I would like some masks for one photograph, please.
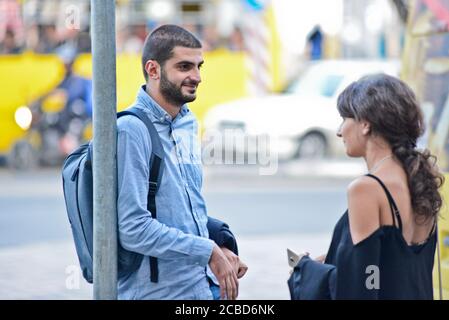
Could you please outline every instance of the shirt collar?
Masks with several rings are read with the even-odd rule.
[[[162,122],[165,120],[171,121],[173,120],[171,116],[149,95],[146,91],[146,85],[142,85],[139,90],[137,97],[137,101],[150,111],[155,116]],[[184,104],[176,118],[183,117],[190,112],[186,104]]]

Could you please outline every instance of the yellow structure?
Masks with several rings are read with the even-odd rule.
[[[444,206],[441,211],[441,218],[438,223],[439,233],[440,264],[441,275],[442,285],[442,296],[445,300],[449,300],[449,218],[449,183],[446,181],[449,181],[449,174],[445,175],[446,182],[444,186],[442,191],[444,198]],[[437,263],[438,262],[436,257],[435,263],[433,279],[434,279],[434,295],[435,299],[439,299],[439,272]]]
[[[21,112],[35,100],[47,94],[52,90],[63,80],[64,72],[64,65],[56,55],[41,55],[28,52],[22,54],[7,56],[0,56],[0,94],[2,98],[0,105],[0,156],[9,154],[16,142],[24,137],[26,133],[26,129],[20,127],[17,122],[17,111]],[[198,97],[194,102],[189,104],[190,109],[195,113],[201,126],[202,120],[207,110],[217,104],[240,98],[248,95],[247,88],[248,75],[245,70],[247,55],[244,51],[237,52],[224,49],[219,49],[204,53],[205,64],[202,69],[202,81],[198,90]],[[117,109],[121,110],[133,103],[140,85],[144,83],[141,64],[141,58],[139,54],[119,54],[117,58]],[[283,88],[285,81],[281,59],[281,46],[276,27],[272,6],[268,6],[264,13],[269,32],[270,75],[272,82],[271,91],[278,91]],[[74,64],[74,72],[88,78],[92,78],[92,63],[90,54],[82,54],[77,57]]]
[[[415,1],[411,1],[404,52],[402,62],[402,72],[401,77],[414,89],[424,114],[426,125],[425,143],[437,157],[439,166],[446,174],[446,182],[441,192],[445,200],[445,204],[440,213],[439,226],[438,230],[443,293],[443,299],[449,299],[449,209],[448,205],[449,197],[449,72],[449,29],[441,27],[449,25],[448,17],[449,9],[449,4],[445,1],[440,2],[441,7],[435,6],[436,2],[430,1]],[[439,284],[438,261],[436,256],[434,272],[434,295],[436,299],[440,298],[439,293]]]
[[[200,121],[207,110],[213,105],[242,97],[246,95],[245,86],[244,60],[246,56],[241,52],[233,52],[223,49],[204,53],[204,58],[205,62],[201,70],[202,82],[198,89],[198,97],[194,102],[189,104],[190,109],[194,112]],[[125,55],[117,56],[117,109],[120,111],[132,104],[136,96],[138,88],[144,83],[140,55]],[[79,56],[74,66],[75,72],[88,78],[92,78],[92,65],[90,53]]]
[[[26,106],[39,97],[43,96],[55,87],[62,79],[64,72],[64,67],[61,61],[55,56],[33,54],[35,53],[27,52],[20,55],[6,55],[0,56],[0,94],[1,98],[0,109],[0,154],[8,154],[11,150],[15,141],[22,138],[25,134],[26,130],[20,127],[17,121],[17,112],[21,107]]]
[[[8,155],[15,142],[24,137],[26,131],[19,126],[15,118],[18,109],[31,103],[37,99],[47,94],[52,90],[63,80],[64,72],[64,67],[57,55],[40,55],[29,52],[20,55],[0,56],[0,93],[2,100],[0,107],[0,155]],[[227,50],[218,50],[205,53],[205,62],[202,72],[203,83],[199,86],[198,99],[189,106],[201,121],[204,114],[213,105],[246,96],[245,86],[246,76],[244,72],[244,63],[245,55],[241,52],[231,52]],[[144,83],[140,55],[121,54],[117,58],[117,109],[122,110],[134,102],[139,86]],[[74,64],[74,69],[77,74],[90,78],[92,77],[92,63],[90,54],[83,54],[78,57]]]

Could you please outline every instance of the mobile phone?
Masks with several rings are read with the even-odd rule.
[[[295,253],[295,252],[288,248],[287,249],[287,253],[288,263],[290,267],[294,268],[298,263],[303,255],[299,255]]]

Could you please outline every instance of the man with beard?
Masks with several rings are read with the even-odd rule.
[[[125,116],[118,119],[117,161],[118,165],[118,221],[120,245],[125,249],[145,255],[138,270],[118,279],[118,295],[122,299],[235,299],[238,294],[238,279],[245,274],[247,267],[224,243],[216,243],[209,239],[207,210],[201,193],[202,171],[199,150],[196,146],[198,125],[185,103],[195,101],[197,87],[201,81],[200,68],[203,63],[201,44],[197,38],[185,29],[174,25],[163,25],[152,32],[145,41],[142,57],[142,65],[146,83],[139,91],[134,107],[144,111],[157,130],[165,153],[163,175],[156,197],[157,219],[152,218],[147,207],[148,182],[152,144],[150,135],[144,123],[135,117]],[[158,271],[157,279],[152,279],[156,267]],[[157,264],[150,261],[157,257]]]

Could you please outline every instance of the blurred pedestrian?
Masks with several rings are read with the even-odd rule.
[[[85,138],[83,135],[87,124],[91,122],[92,116],[92,80],[76,74],[73,69],[77,54],[77,49],[72,45],[68,43],[55,50],[57,54],[64,64],[64,77],[60,84],[56,87],[55,91],[61,92],[65,97],[65,105],[63,109],[59,114],[58,122],[57,126],[62,137],[60,144],[60,148],[62,149],[62,153],[66,156],[81,144]]]
[[[323,47],[324,36],[320,26],[316,25],[310,32],[307,36],[307,46],[306,50],[309,58],[311,60],[318,60],[322,59],[322,55]]]
[[[39,29],[38,41],[35,49],[37,53],[41,53],[45,54],[52,53],[60,46],[63,41],[54,24],[49,24],[47,25],[41,25],[37,28]]]
[[[235,26],[229,38],[229,42],[228,47],[231,51],[243,51],[245,50],[244,39],[242,30],[239,26]]]
[[[14,31],[11,29],[7,29],[3,40],[0,44],[0,54],[17,54],[21,53],[22,49],[21,48],[17,43]]]
[[[303,254],[289,282],[292,298],[377,299],[433,299],[432,272],[437,241],[436,223],[442,200],[438,190],[443,185],[443,178],[436,166],[436,160],[428,150],[421,151],[416,149],[416,141],[424,132],[423,118],[414,93],[403,81],[387,75],[381,74],[364,77],[350,85],[339,95],[337,107],[343,119],[337,135],[343,139],[348,157],[364,157],[369,173],[354,180],[348,187],[348,208],[335,227],[331,244],[327,255],[315,260]]]

